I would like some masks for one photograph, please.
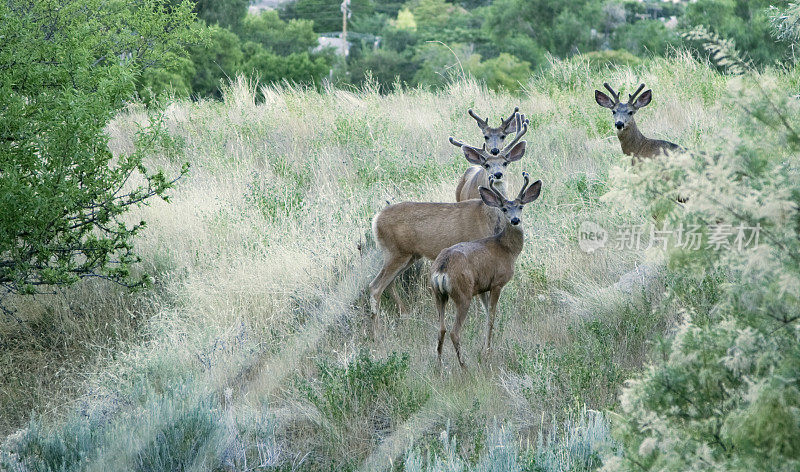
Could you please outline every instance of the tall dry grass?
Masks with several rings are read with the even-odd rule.
[[[638,264],[660,260],[658,253],[606,250],[587,255],[578,248],[577,231],[583,220],[611,227],[649,222],[650,216],[635,202],[603,202],[611,170],[631,172],[613,133],[609,114],[593,102],[593,91],[605,81],[628,91],[642,81],[654,90],[654,102],[636,116],[646,135],[667,139],[690,148],[701,148],[704,136],[722,132],[730,105],[718,102],[727,79],[683,53],[671,59],[654,59],[638,69],[597,70],[578,60],[558,63],[530,80],[522,96],[491,92],[472,80],[458,81],[441,91],[405,90],[382,96],[374,88],[353,91],[261,86],[240,78],[224,90],[224,101],[174,102],[164,108],[162,117],[173,141],[170,148],[151,156],[150,164],[175,173],[185,160],[193,167],[173,192],[171,203],[154,202],[129,215],[148,222],[136,248],[156,282],[151,290],[134,295],[94,282],[82,283],[55,296],[14,300],[25,323],[0,324],[3,340],[20,339],[17,349],[6,341],[0,354],[0,377],[21,379],[2,388],[3,432],[15,431],[36,410],[43,424],[60,424],[78,411],[91,421],[91,449],[80,468],[143,468],[152,457],[183,457],[154,449],[154,437],[183,429],[188,417],[199,432],[184,457],[196,469],[296,464],[309,468],[358,467],[373,471],[401,459],[412,443],[432,445],[446,424],[464,457],[480,456],[490,419],[506,425],[520,444],[534,444],[541,431],[553,431],[569,411],[612,408],[620,382],[646,359],[650,342],[666,330],[671,320],[653,319],[648,308],[658,297],[657,287],[642,294],[608,288]],[[412,269],[400,281],[411,312],[399,316],[387,298],[377,340],[368,338],[365,287],[377,271],[379,258],[370,233],[370,218],[388,203],[406,200],[453,201],[456,180],[468,164],[447,139],[449,135],[477,144],[481,137],[466,108],[495,120],[517,106],[531,119],[527,155],[513,167],[511,188],[518,187],[522,169],[544,182],[542,197],[524,211],[526,241],[513,278],[501,297],[495,331],[496,351],[486,363],[477,364],[484,314],[473,307],[463,334],[462,344],[470,369],[459,373],[451,346],[445,345],[444,373],[435,369],[436,317],[427,287],[427,264]],[[327,417],[309,398],[328,387],[320,382],[321,365],[352,366],[364,348],[376,361],[406,352],[409,362],[399,384],[374,383],[374,399],[360,412]],[[155,112],[133,105],[107,126],[115,154],[132,150],[137,127],[155,118]],[[31,442],[30,428],[7,439],[6,450]],[[418,407],[402,400],[410,394],[426,400]]]

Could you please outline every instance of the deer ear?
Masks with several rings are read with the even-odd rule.
[[[507,153],[505,158],[507,162],[514,162],[520,159],[524,156],[526,148],[526,141],[520,141]]]
[[[503,206],[503,203],[495,192],[485,187],[480,186],[478,190],[481,198],[484,203],[488,206],[499,208]]]
[[[539,197],[542,185],[542,180],[538,180],[527,188],[521,200],[521,204],[527,204],[535,200]]]
[[[601,106],[606,108],[613,109],[614,103],[609,96],[598,90],[595,90],[595,99],[597,103]]]
[[[652,90],[647,90],[639,96],[635,102],[634,107],[639,108],[644,107],[650,103],[652,99]]]
[[[461,148],[467,161],[475,165],[484,165],[485,160],[479,150],[470,146],[464,145]]]

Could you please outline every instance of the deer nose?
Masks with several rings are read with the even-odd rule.
[[[500,151],[498,148],[492,148],[490,151],[492,155],[498,155]]]
[[[510,221],[512,225],[518,225],[520,223],[520,219],[517,217],[513,217]]]
[[[619,130],[620,130],[624,127],[624,123],[621,121],[617,121],[615,124],[616,128]]]
[[[502,172],[497,172],[493,174],[493,177],[497,180],[498,180],[502,179],[503,175]]]

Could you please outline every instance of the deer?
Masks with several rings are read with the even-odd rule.
[[[467,169],[458,182],[456,190],[456,201],[458,202],[479,197],[478,187],[487,185],[489,175],[494,176],[500,189],[505,192],[504,172],[510,161],[502,157],[501,149],[505,138],[512,133],[517,133],[511,145],[515,144],[527,130],[529,121],[523,115],[518,113],[519,107],[516,107],[509,118],[502,120],[500,126],[496,128],[488,127],[488,118],[481,119],[469,108],[468,113],[476,120],[484,135],[484,143],[478,159],[471,159],[467,156],[467,160],[474,165]],[[450,136],[450,143],[463,149],[464,144]]]
[[[385,290],[397,276],[420,258],[434,260],[442,250],[460,242],[476,240],[492,236],[503,229],[503,212],[499,209],[487,205],[479,198],[452,203],[420,202],[401,202],[385,207],[372,219],[372,229],[376,243],[383,255],[383,267],[369,285],[373,337],[375,333],[375,322],[380,312],[380,298]],[[498,154],[506,159],[513,161],[520,159],[525,153],[526,141],[518,141],[508,146]],[[481,149],[463,145],[462,150],[468,159],[477,160],[482,159]],[[402,313],[403,305],[394,285],[391,293]]]
[[[440,325],[437,348],[439,366],[441,367],[443,342],[446,333],[445,310],[449,299],[453,299],[457,312],[450,335],[461,369],[467,369],[460,347],[460,334],[473,297],[478,295],[487,314],[487,320],[483,353],[488,354],[491,348],[491,338],[497,305],[502,289],[513,278],[515,261],[523,249],[524,235],[521,223],[521,214],[524,206],[539,198],[542,182],[538,180],[528,187],[530,176],[523,171],[524,184],[515,200],[509,201],[494,185],[493,179],[489,179],[489,188],[481,186],[479,190],[482,202],[489,207],[499,209],[502,213],[504,226],[501,232],[489,237],[469,242],[462,242],[442,250],[433,262],[430,281]]]
[[[615,92],[608,83],[604,83],[604,87],[611,93],[611,97],[595,89],[595,100],[600,106],[611,109],[614,123],[623,153],[632,157],[632,165],[636,164],[641,158],[652,158],[670,152],[679,151],[681,147],[669,141],[647,138],[640,132],[635,122],[634,115],[639,109],[649,104],[652,99],[652,90],[648,90],[637,97],[644,87],[644,82],[639,87],[634,94],[630,94],[627,103],[620,103],[619,93]]]

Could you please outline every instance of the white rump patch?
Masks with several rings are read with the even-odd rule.
[[[432,284],[435,290],[440,293],[445,294],[449,293],[450,289],[449,279],[446,273],[434,272],[431,279]]]

